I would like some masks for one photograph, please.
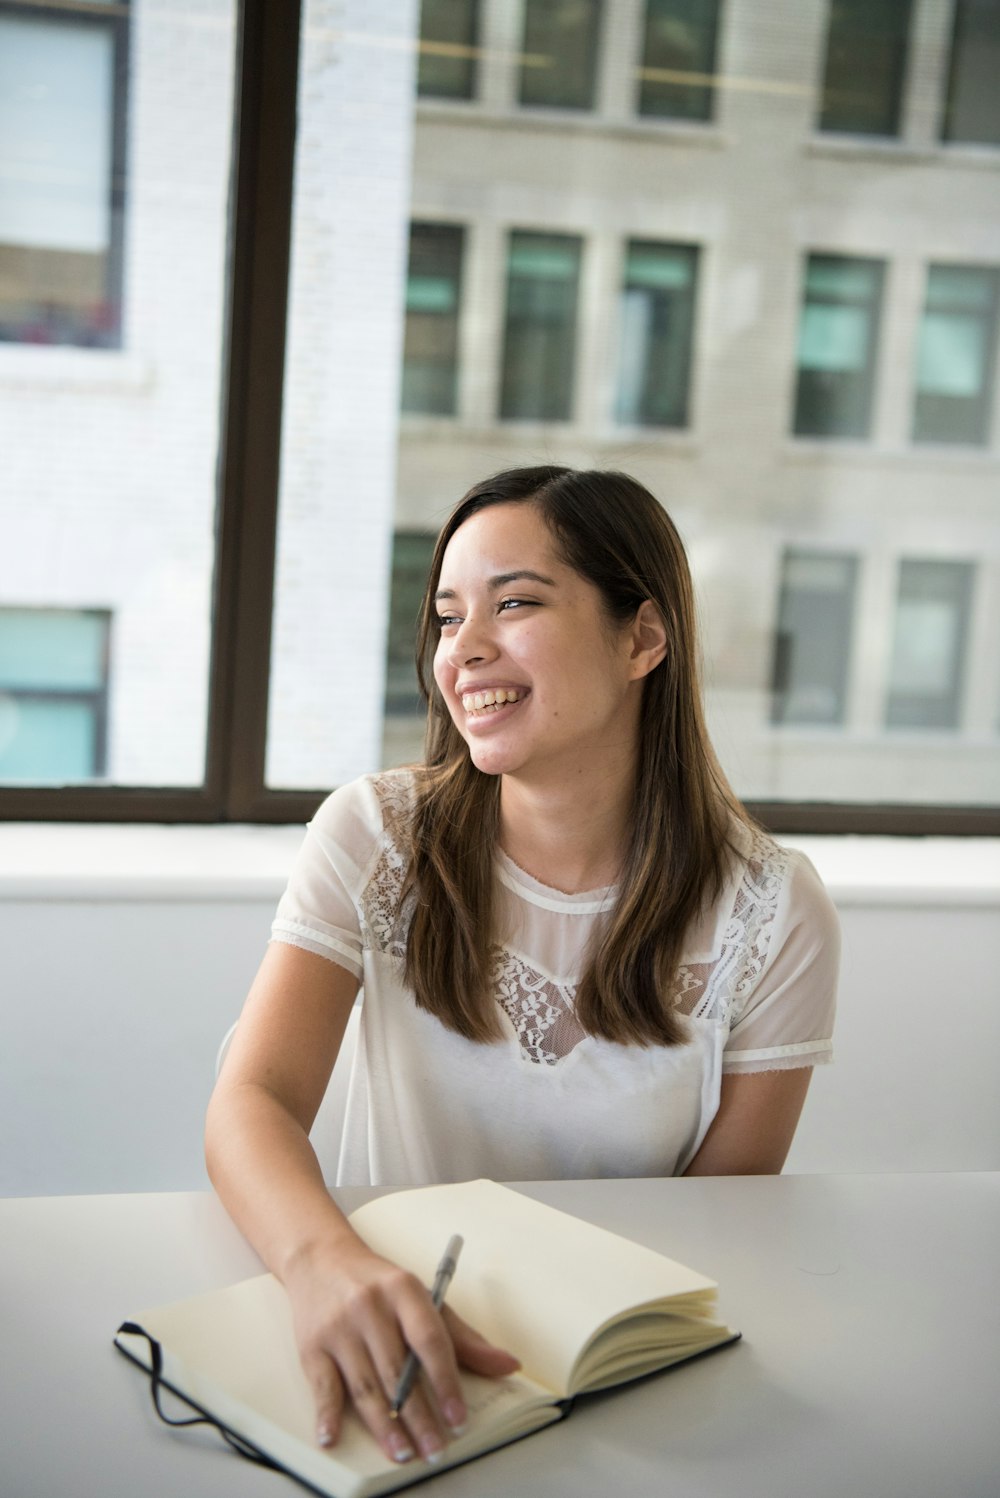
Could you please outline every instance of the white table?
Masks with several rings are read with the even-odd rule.
[[[742,1344],[636,1386],[580,1403],[567,1422],[420,1487],[426,1498],[619,1494],[624,1498],[786,1498],[997,1498],[1000,1493],[1000,1174],[755,1178],[537,1183],[520,1189],[677,1257],[720,1280],[723,1315],[745,1333]],[[110,1345],[116,1326],[129,1314],[258,1272],[259,1263],[209,1194],[0,1200],[0,1492],[7,1498],[177,1498],[292,1498],[304,1488],[231,1455],[210,1432],[171,1432],[154,1419],[146,1382]],[[340,1192],[348,1210],[374,1193]]]

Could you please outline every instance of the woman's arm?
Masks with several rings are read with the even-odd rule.
[[[797,1067],[793,1069],[727,1075],[722,1078],[719,1109],[700,1147],[684,1174],[693,1175],[777,1174],[781,1172],[801,1113],[812,1072],[811,1068]]]
[[[406,1461],[417,1450],[430,1461],[443,1450],[447,1426],[460,1426],[466,1418],[456,1371],[458,1362],[484,1374],[505,1374],[517,1366],[516,1360],[486,1343],[450,1313],[441,1318],[420,1281],[372,1253],[354,1233],[328,1193],[308,1135],[328,1083],[359,985],[346,969],[300,948],[277,942],[270,945],[247,1001],[209,1105],[206,1127],[206,1161],[212,1182],[231,1216],[290,1295],[300,1355],[316,1399],[318,1437],[324,1445],[337,1441],[345,1400],[350,1399],[388,1456]],[[444,1421],[418,1383],[407,1402],[404,1421],[390,1420],[389,1403],[408,1347],[417,1351]]]

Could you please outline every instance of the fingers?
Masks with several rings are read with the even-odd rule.
[[[442,1312],[445,1323],[450,1335],[458,1364],[472,1372],[489,1377],[501,1377],[516,1371],[522,1366],[515,1356],[489,1342],[450,1308],[445,1306]]]
[[[339,1438],[341,1428],[344,1400],[343,1385],[335,1364],[326,1353],[320,1351],[302,1356],[302,1365],[313,1392],[316,1411],[316,1428],[318,1444],[325,1447],[333,1446]]]

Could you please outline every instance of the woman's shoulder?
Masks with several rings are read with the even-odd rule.
[[[311,828],[318,833],[337,838],[355,832],[376,838],[384,833],[394,834],[402,830],[413,807],[416,793],[416,771],[414,767],[402,767],[364,775],[337,788],[326,797],[312,817]]]
[[[729,886],[723,897],[723,902],[732,901],[734,905],[755,906],[773,918],[781,915],[792,925],[805,918],[829,922],[833,912],[833,903],[815,866],[803,851],[784,845],[757,824],[733,820],[729,839],[732,858]]]

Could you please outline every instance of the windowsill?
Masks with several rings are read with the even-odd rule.
[[[235,825],[217,827],[14,823],[6,826],[0,852],[0,901],[46,901],[277,902],[302,838],[301,826],[270,827]],[[1000,838],[907,838],[803,835],[781,837],[783,845],[800,848],[812,859],[836,902],[842,906],[1000,906]]]
[[[95,392],[118,391],[139,393],[151,388],[153,367],[148,359],[123,350],[79,348],[49,345],[1,344],[0,349],[0,387],[30,387],[46,390],[68,389]]]
[[[874,161],[880,160],[913,165],[953,165],[991,170],[1000,169],[1000,148],[970,143],[915,143],[902,139],[833,132],[809,136],[806,149],[809,155],[849,161],[861,160]]]
[[[927,442],[895,447],[881,446],[865,439],[812,436],[788,437],[783,446],[783,456],[793,462],[807,464],[839,464],[845,462],[899,466],[924,467],[929,461],[939,467],[953,466],[988,468],[995,467],[1000,456],[994,448],[969,445]]]
[[[509,418],[486,424],[480,421],[470,421],[458,416],[405,413],[400,417],[400,433],[403,440],[425,438],[497,442],[507,433],[516,434],[517,438],[543,436],[553,431],[561,438],[571,438],[585,429],[576,421],[549,422]],[[595,433],[588,427],[587,434],[601,445],[608,447],[621,446],[631,448],[638,446],[665,447],[686,455],[696,456],[701,450],[701,438],[690,428],[645,425],[630,426],[605,426]]]
[[[473,100],[438,100],[420,99],[417,108],[417,122],[480,123],[492,130],[500,129],[540,131],[656,141],[669,144],[720,149],[732,145],[732,138],[712,122],[704,123],[659,117],[612,116],[592,110],[575,110],[514,104],[503,109],[485,105]]]

